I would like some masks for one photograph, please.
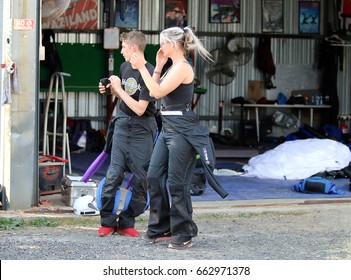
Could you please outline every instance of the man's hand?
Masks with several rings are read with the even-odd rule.
[[[121,81],[119,77],[115,75],[113,75],[109,77],[109,79],[111,82],[107,87],[109,86],[111,90],[111,92],[114,96],[119,97],[118,92],[118,91],[122,90]]]
[[[107,78],[104,78],[100,80],[99,86],[99,90],[101,94],[105,94],[109,95],[111,94],[110,85],[111,81]]]
[[[106,88],[100,81],[98,86],[100,94],[103,94],[103,96],[106,92]],[[108,86],[110,86],[109,84]]]

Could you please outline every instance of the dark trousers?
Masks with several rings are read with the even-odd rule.
[[[144,212],[147,200],[147,170],[153,147],[153,138],[154,134],[137,124],[133,123],[132,118],[120,118],[116,120],[114,131],[111,154],[111,162],[108,169],[105,183],[102,189],[102,208],[100,209],[101,225],[108,227],[116,227],[118,218],[118,226],[120,229],[134,227],[135,222],[135,218]],[[131,172],[134,176],[131,182],[132,190],[132,194],[130,202],[127,209],[119,214],[112,212],[115,205],[115,201],[116,193],[123,181],[125,171]]]
[[[197,235],[198,229],[192,218],[193,211],[190,192],[189,185],[194,167],[196,154],[194,149],[185,138],[171,129],[164,125],[156,144],[152,155],[148,172],[148,176],[150,200],[150,214],[147,235],[150,237],[158,236],[170,231],[174,242],[182,242],[187,241]]]

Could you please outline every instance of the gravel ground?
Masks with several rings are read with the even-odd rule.
[[[194,240],[194,246],[188,250],[176,251],[167,249],[167,244],[146,244],[142,238],[129,238],[118,235],[114,235],[107,237],[98,237],[97,232],[99,225],[99,217],[81,217],[70,214],[16,213],[6,213],[1,217],[20,217],[24,219],[31,219],[35,217],[48,217],[60,220],[60,225],[56,227],[20,227],[9,230],[0,230],[0,260],[7,260],[156,260],[160,259],[165,260],[351,260],[351,207],[350,200],[334,202],[327,202],[323,201],[310,203],[262,204],[252,203],[248,205],[226,205],[213,203],[208,207],[204,204],[197,204],[194,208],[194,217],[199,229],[199,234]],[[144,235],[147,224],[147,213],[138,218],[136,228]]]

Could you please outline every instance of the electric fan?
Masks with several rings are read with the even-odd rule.
[[[251,43],[245,38],[243,37],[230,37],[227,42],[227,48],[232,54],[230,57],[230,63],[235,66],[241,66],[247,64],[250,60],[252,58],[253,50]]]
[[[220,48],[214,50],[210,52],[214,61],[210,66],[206,73],[207,78],[214,84],[219,86],[219,104],[218,113],[219,111],[218,120],[218,134],[220,134],[222,129],[223,108],[223,104],[222,95],[223,86],[230,84],[236,77],[236,73],[233,71],[232,66],[228,63],[229,59],[230,51],[226,48]]]
[[[214,84],[219,86],[219,105],[218,128],[218,134],[220,134],[222,129],[223,110],[223,106],[222,93],[223,87],[231,83],[236,77],[236,72],[231,68],[244,65],[249,62],[252,56],[253,52],[252,46],[249,41],[242,37],[235,37],[233,36],[228,39],[225,47],[217,48],[210,52],[214,61],[210,66],[206,73],[207,78]]]

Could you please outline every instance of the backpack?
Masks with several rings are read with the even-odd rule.
[[[292,190],[299,192],[308,193],[315,193],[336,194],[344,194],[344,191],[336,187],[336,185],[330,181],[322,177],[317,176],[313,176],[313,177],[308,178],[301,181],[297,184],[295,184],[292,188]]]

